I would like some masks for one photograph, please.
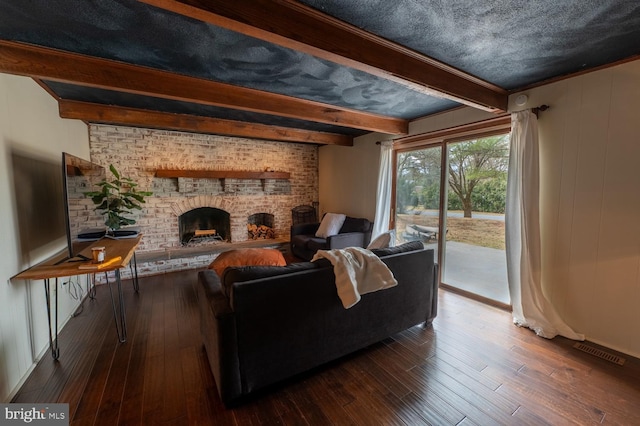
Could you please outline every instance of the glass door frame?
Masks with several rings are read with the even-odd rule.
[[[396,206],[398,154],[439,146],[441,150],[441,158],[438,231],[440,236],[445,235],[443,231],[447,228],[445,212],[448,191],[446,185],[448,181],[448,162],[449,144],[479,138],[494,136],[511,132],[511,119],[510,114],[504,114],[497,117],[482,121],[460,126],[453,127],[442,130],[401,138],[394,140],[392,163],[393,170],[392,177],[392,186],[390,208],[390,229],[396,229]],[[439,237],[437,243],[438,283],[452,289],[456,288],[442,282],[445,258],[443,247],[444,238]],[[480,296],[479,299],[492,304],[490,300]]]

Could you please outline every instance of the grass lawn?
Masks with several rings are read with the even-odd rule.
[[[447,225],[448,231],[447,236],[447,240],[452,241],[504,250],[505,248],[505,223],[501,220],[478,219],[473,218],[447,218]],[[408,224],[415,224],[434,227],[438,226],[438,221],[437,217],[407,214],[398,214],[396,226],[398,236],[401,236]]]

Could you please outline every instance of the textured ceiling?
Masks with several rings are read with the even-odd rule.
[[[10,7],[0,15],[0,37],[129,63],[281,94],[404,118],[414,118],[433,108],[438,101],[392,82],[350,68],[344,67],[301,53],[133,1],[77,0],[17,2],[18,7]]]
[[[459,0],[432,0],[428,1],[406,0],[301,0],[306,4],[335,17],[400,44],[509,90],[517,89],[547,79],[602,65],[640,53],[640,2],[636,0],[488,0],[479,1]]]
[[[133,0],[3,0],[0,4],[0,40],[13,41],[122,62],[210,81],[218,82],[398,119],[410,120],[459,106],[457,102],[428,95],[414,87],[357,69]],[[472,2],[465,0],[420,1],[413,0],[304,0],[303,3],[329,15],[428,56],[503,89],[514,90],[549,79],[631,57],[640,53],[640,2],[612,0],[513,1],[503,0]],[[45,79],[45,83],[58,98],[109,105],[225,119],[355,136],[364,133],[363,129],[280,116],[134,93],[126,93],[67,82],[53,82]]]

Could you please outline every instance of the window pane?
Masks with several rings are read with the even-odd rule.
[[[446,236],[444,252],[442,283],[510,305],[507,282],[506,267],[504,218],[509,147],[509,134],[447,144],[448,174],[446,217]]]
[[[396,203],[396,236],[398,244],[409,241],[419,240],[431,248],[437,249],[437,234],[439,223],[439,216],[441,181],[441,146],[435,146],[410,152],[398,153],[397,158]]]

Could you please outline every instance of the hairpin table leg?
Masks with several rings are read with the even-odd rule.
[[[52,324],[52,319],[51,296],[50,279],[48,278],[44,280],[46,302],[47,304],[47,310],[49,333],[49,338],[51,354],[54,360],[58,360],[59,356],[58,335],[58,290],[57,292],[58,284],[58,278],[55,278],[55,302],[54,307],[55,319],[53,327]],[[52,335],[52,331],[56,331],[54,335]]]
[[[137,263],[136,254],[134,250],[133,257],[133,265],[130,261],[129,266],[131,270],[134,291],[137,293],[139,292],[139,285],[138,276]]]
[[[123,292],[122,291],[122,286],[119,268],[114,271],[117,286],[118,306],[116,304],[111,285],[111,283],[108,278],[108,274],[105,271],[105,276],[110,293],[114,315],[117,335],[120,342],[123,343],[127,341],[126,316]]]
[[[86,283],[87,285],[87,293],[90,299],[95,299],[96,294],[96,290],[95,281],[96,275],[95,273],[91,273],[86,275],[87,279]]]

